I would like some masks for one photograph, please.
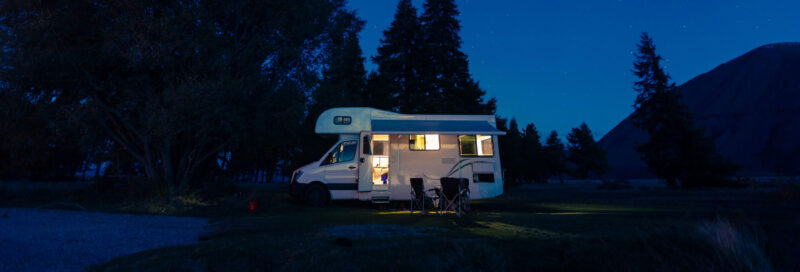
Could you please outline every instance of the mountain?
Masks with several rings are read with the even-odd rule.
[[[683,96],[683,101],[695,115],[696,123],[706,128],[706,132],[714,141],[720,153],[741,167],[739,174],[751,176],[790,175],[800,175],[800,43],[780,43],[761,46],[690,80],[678,87]],[[599,144],[608,151],[608,158],[611,169],[609,176],[619,178],[639,178],[652,176],[634,148],[634,144],[643,142],[648,138],[647,133],[633,126],[630,115],[601,139]]]

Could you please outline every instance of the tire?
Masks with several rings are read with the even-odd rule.
[[[328,190],[319,184],[313,184],[308,187],[305,192],[304,201],[306,205],[318,207],[324,206],[328,200],[329,196]]]

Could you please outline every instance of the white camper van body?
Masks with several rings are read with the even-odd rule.
[[[328,200],[356,199],[365,201],[382,202],[411,199],[410,178],[422,178],[426,190],[440,186],[440,178],[447,177],[465,178],[469,180],[470,198],[475,199],[495,197],[503,193],[503,183],[497,136],[506,134],[497,130],[494,115],[421,115],[403,114],[363,107],[330,108],[319,116],[316,123],[315,132],[319,134],[339,134],[339,140],[317,161],[299,168],[292,175],[290,193],[297,197],[305,198],[309,188],[314,187],[316,191],[322,191]]]

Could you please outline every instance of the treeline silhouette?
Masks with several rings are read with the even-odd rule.
[[[510,122],[498,117],[498,128],[508,134],[500,137],[501,162],[505,171],[504,178],[506,184],[511,185],[526,183],[544,183],[551,179],[556,179],[563,182],[565,175],[576,179],[601,178],[608,170],[608,165],[606,157],[606,151],[599,147],[593,136],[591,131],[585,123],[571,130],[567,137],[568,142],[566,147],[559,137],[556,131],[551,131],[543,145],[538,131],[533,123],[527,125],[521,132],[516,120],[512,118]]]
[[[207,181],[244,179],[266,181],[285,175],[298,166],[316,160],[336,140],[313,134],[314,119],[326,108],[345,106],[366,106],[407,113],[494,114],[495,98],[485,99],[485,92],[470,75],[467,57],[462,51],[457,8],[453,0],[427,0],[421,16],[408,0],[399,1],[395,18],[381,41],[377,56],[372,58],[378,69],[367,74],[357,36],[364,23],[339,0],[309,0],[156,2],[127,0],[110,2],[74,1],[8,1],[0,7],[0,23],[3,27],[0,108],[0,179],[56,180],[81,178],[87,171],[108,177],[143,176],[168,188],[171,195]],[[501,147],[510,179],[538,179],[562,173],[565,149],[556,136],[543,148],[532,124],[521,134],[513,121]],[[553,174],[538,173],[526,164],[553,163]],[[531,154],[518,151],[524,146]]]
[[[10,0],[0,6],[0,39],[3,49],[0,67],[0,179],[55,180],[78,179],[88,171],[108,177],[146,177],[172,196],[207,182],[242,180],[268,181],[285,176],[298,166],[317,160],[336,140],[313,133],[315,118],[326,108],[346,106],[366,106],[406,113],[495,114],[496,104],[470,75],[467,57],[461,50],[459,13],[453,0],[426,0],[421,15],[409,0],[400,0],[391,26],[384,31],[377,54],[369,60],[377,64],[377,71],[366,72],[357,36],[365,23],[340,0],[196,1],[40,1]],[[585,123],[571,131],[566,148],[554,131],[542,145],[536,126],[529,124],[521,131],[515,121],[498,117],[498,127],[509,134],[500,138],[501,158],[508,183],[539,182],[568,173],[578,178],[601,177],[608,168],[604,151],[598,147]]]

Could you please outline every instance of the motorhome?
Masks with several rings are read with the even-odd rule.
[[[403,114],[370,108],[358,107],[328,108],[316,120],[315,132],[319,134],[338,134],[338,141],[317,161],[299,168],[292,175],[289,193],[311,205],[323,205],[331,200],[355,199],[380,203],[411,199],[410,179],[422,178],[426,189],[438,187],[440,178],[445,177],[465,178],[469,180],[470,199],[490,198],[503,194],[503,182],[498,145],[498,136],[506,133],[497,129],[494,115],[443,115]]]

